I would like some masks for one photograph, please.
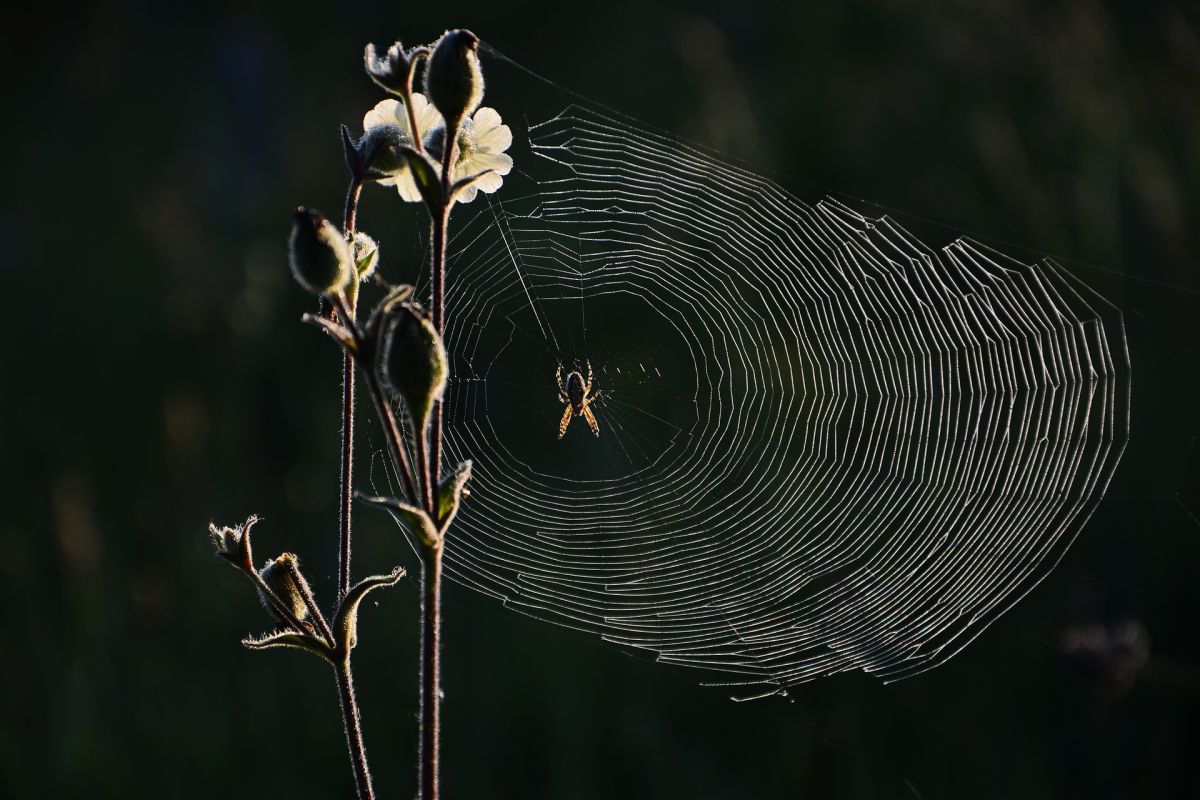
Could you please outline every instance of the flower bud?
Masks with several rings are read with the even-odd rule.
[[[369,77],[383,89],[401,95],[406,94],[411,72],[414,53],[405,50],[400,42],[398,41],[391,45],[383,56],[379,56],[373,44],[367,44],[364,53],[364,66]]]
[[[408,168],[408,162],[402,151],[403,146],[411,146],[411,141],[398,126],[384,125],[374,127],[366,131],[357,144],[357,154],[368,178],[378,179],[389,177]]]
[[[218,527],[211,522],[209,526],[210,537],[217,550],[217,555],[225,559],[235,566],[248,572],[252,570],[252,555],[250,535],[251,529],[259,520],[258,516],[252,515],[242,525],[231,527]]]
[[[298,570],[298,562],[295,555],[285,552],[275,559],[268,561],[259,573],[264,582],[284,605],[299,621],[304,621],[308,613],[301,588],[294,577]],[[276,616],[279,623],[286,627],[288,621],[279,617],[269,600],[260,589],[260,600],[270,613]]]
[[[320,211],[299,207],[294,212],[293,226],[289,242],[289,260],[293,275],[299,284],[309,292],[320,295],[336,293],[344,288],[349,281],[353,262],[349,246],[340,232]]]
[[[425,431],[434,402],[442,396],[446,383],[448,371],[447,357],[441,337],[419,307],[411,303],[401,303],[388,310],[379,328],[379,340],[377,370],[381,384],[404,401],[415,424]]]
[[[464,117],[475,111],[483,97],[484,83],[478,55],[478,37],[470,31],[457,29],[443,34],[431,54],[425,75],[425,93],[445,119],[450,129],[456,129]]]

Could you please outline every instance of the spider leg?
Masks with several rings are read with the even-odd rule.
[[[558,394],[558,401],[561,403],[565,403],[569,404],[569,399],[561,390]]]
[[[562,366],[561,361],[557,363],[556,374],[556,379],[558,387],[561,393],[565,395],[566,393],[566,388],[563,383],[562,374]]]
[[[558,439],[560,439],[564,436],[572,417],[573,410],[570,404],[567,404],[559,425]]]
[[[587,370],[587,377],[585,390],[585,394],[590,391],[593,381],[593,371],[591,363],[589,358],[586,362]]]
[[[585,404],[582,409],[582,415],[590,428],[594,436],[598,437],[600,433],[598,423],[589,405]]]

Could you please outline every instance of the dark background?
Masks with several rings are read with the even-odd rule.
[[[789,702],[735,704],[682,674],[511,614],[454,586],[446,598],[444,786],[447,797],[1196,797],[1200,699],[1197,568],[1200,552],[1198,189],[1200,185],[1200,31],[1195,7],[1173,3],[702,3],[670,10],[619,0],[602,4],[368,4],[342,10],[289,3],[204,4],[118,3],[69,11],[39,4],[8,11],[0,40],[7,89],[0,257],[8,296],[0,357],[4,496],[0,525],[0,596],[6,608],[0,720],[0,793],[7,797],[351,797],[352,789],[331,676],[314,660],[291,653],[247,653],[237,641],[265,624],[248,586],[211,556],[204,525],[264,514],[259,551],[297,550],[326,597],[333,587],[337,457],[337,355],[297,319],[311,304],[286,275],[287,211],[299,201],[337,211],[345,179],[336,132],[381,98],[359,67],[364,42],[428,41],[449,26],[468,26],[509,57],[593,99],[776,172],[806,200],[832,190],[926,218],[926,240],[971,232],[1021,258],[1051,252],[1125,311],[1134,362],[1133,439],[1107,499],[1052,576],[945,668],[891,687],[857,674],[808,684]],[[416,598],[410,582],[364,609],[356,662],[368,746],[381,797],[410,797],[414,785]],[[1150,660],[1126,687],[1063,656],[1057,642],[1072,625],[1138,620],[1150,637]],[[378,571],[407,558],[396,532],[379,518],[359,515],[356,569]],[[369,194],[365,214],[382,218],[381,194]]]

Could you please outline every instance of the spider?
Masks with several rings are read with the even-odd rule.
[[[559,391],[558,398],[560,402],[565,403],[566,407],[560,422],[558,436],[559,440],[564,436],[573,416],[580,416],[585,419],[594,436],[599,436],[599,426],[589,404],[601,395],[600,391],[592,392],[593,376],[592,366],[588,360],[586,382],[579,371],[572,371],[567,375],[565,385],[563,379],[563,367],[560,361],[557,367],[556,378]]]

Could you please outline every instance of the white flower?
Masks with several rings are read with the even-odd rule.
[[[480,191],[490,194],[499,189],[513,165],[512,157],[505,153],[512,143],[512,132],[493,108],[483,107],[464,120],[458,135],[458,148],[453,175],[457,181],[477,175],[482,176],[459,192],[455,199],[459,203],[470,203]],[[413,140],[407,112],[400,100],[388,99],[379,103],[364,116],[363,127],[367,137],[383,136],[403,144],[410,144]],[[444,119],[423,94],[414,92],[411,96],[416,123],[423,145],[440,169],[442,148],[445,132]],[[390,166],[377,181],[382,185],[394,185],[405,202],[418,202],[422,199],[409,168],[402,162]]]
[[[510,173],[513,163],[512,157],[505,153],[512,143],[511,129],[502,123],[500,115],[491,107],[480,107],[471,118],[465,120],[458,138],[458,153],[453,174],[457,181],[477,175],[482,175],[462,190],[456,198],[456,202],[470,203],[480,190],[491,195],[503,185],[503,177]]]

